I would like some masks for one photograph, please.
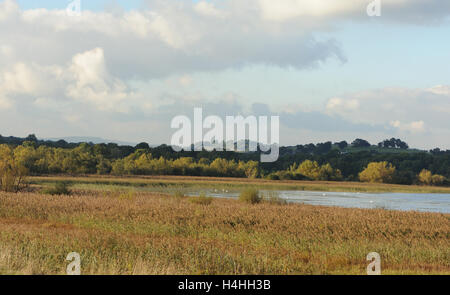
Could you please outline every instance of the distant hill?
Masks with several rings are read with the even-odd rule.
[[[63,140],[69,143],[76,143],[87,142],[87,143],[91,142],[95,144],[99,144],[103,143],[107,144],[108,143],[115,143],[119,145],[123,145],[134,146],[138,144],[136,143],[117,140],[103,139],[105,138],[95,137],[78,136],[75,136],[71,137],[51,138],[47,138],[43,140],[55,141],[62,140]]]
[[[326,155],[327,153],[350,154],[365,152],[383,154],[400,154],[435,153],[446,152],[437,148],[429,151],[411,148],[404,142],[399,139],[392,138],[392,139],[381,142],[377,145],[372,145],[368,142],[361,139],[357,139],[349,145],[346,141],[332,143],[331,141],[320,143],[301,144],[294,146],[279,146],[279,156],[302,154],[305,155]],[[140,149],[144,148],[135,142],[106,139],[100,137],[76,136],[38,139],[33,133],[24,138],[11,136],[4,136],[0,135],[0,144],[7,144],[20,145],[26,141],[34,142],[38,145],[44,145],[52,147],[73,148],[77,146],[81,143],[100,144],[116,144],[127,150],[131,147]],[[258,146],[256,153],[262,150],[268,150],[269,145],[263,145],[247,140],[241,140],[233,143],[235,151],[244,151],[245,154],[252,154],[250,147]],[[194,144],[190,147],[183,147],[184,151],[195,150],[195,147],[199,148],[203,147],[206,151],[208,147],[213,147],[212,143],[205,142]],[[158,145],[150,144],[147,146],[152,149],[157,149],[164,150],[169,147],[172,150],[167,144]],[[226,149],[224,142],[224,151]]]
[[[364,147],[354,147],[350,146],[342,150],[342,153],[355,153],[363,151],[369,152],[388,153],[419,153],[426,152],[428,151],[418,149],[414,149],[408,148],[409,149],[389,148],[385,148],[376,146]]]

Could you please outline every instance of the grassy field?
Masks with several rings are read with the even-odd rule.
[[[365,274],[367,265],[366,254],[375,251],[381,254],[383,274],[450,274],[450,215],[446,214],[334,208],[303,205],[280,205],[265,203],[250,205],[235,200],[215,199],[208,205],[191,202],[190,198],[177,197],[151,192],[127,191],[76,190],[72,196],[50,196],[36,192],[13,194],[0,192],[0,274],[64,274],[68,263],[64,260],[69,252],[81,253],[82,274]],[[143,179],[135,182],[151,180]]]
[[[100,176],[95,175],[93,176],[78,177],[62,176],[32,177],[28,178],[32,184],[39,185],[47,185],[52,183],[64,181],[69,183],[80,189],[84,188],[89,189],[108,190],[121,187],[138,188],[149,191],[162,192],[171,191],[171,189],[188,188],[220,188],[241,189],[250,186],[259,189],[320,191],[353,192],[391,192],[414,193],[450,193],[450,187],[415,186],[411,185],[382,184],[353,182],[317,181],[277,181],[261,179],[227,178],[201,177],[171,176],[138,176],[126,177]]]

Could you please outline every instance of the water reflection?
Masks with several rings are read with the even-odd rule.
[[[334,206],[354,208],[368,208],[370,209],[381,208],[393,210],[433,212],[450,213],[450,194],[425,194],[403,193],[361,193],[339,192],[291,191],[277,191],[278,195],[289,202],[294,203],[301,203],[315,205]],[[217,190],[204,190],[202,191],[213,197],[226,198],[238,198],[239,192],[231,192],[215,189]],[[190,192],[189,195],[196,195],[201,192]],[[266,191],[260,191],[263,193]]]

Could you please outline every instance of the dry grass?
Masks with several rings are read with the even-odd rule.
[[[174,198],[163,195],[135,192],[131,194],[91,192],[69,196],[53,196],[30,193],[14,194],[0,193],[0,274],[64,274],[67,263],[65,259],[67,254],[74,251],[82,255],[82,274],[365,274],[367,263],[364,259],[368,253],[375,251],[381,254],[383,274],[450,274],[450,215],[446,214],[334,208],[299,205],[276,205],[264,202],[255,206],[232,200],[218,199],[206,206],[190,202],[188,198]]]

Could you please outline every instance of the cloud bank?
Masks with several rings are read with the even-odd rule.
[[[32,9],[23,11],[14,0],[2,0],[0,4],[0,106],[2,133],[18,134],[34,132],[47,137],[74,135],[98,135],[132,141],[168,142],[170,118],[201,106],[218,115],[252,114],[256,112],[239,93],[218,92],[214,98],[203,93],[190,91],[191,74],[200,72],[217,73],[230,69],[238,70],[250,65],[263,65],[307,71],[333,60],[345,64],[347,57],[338,40],[318,38],[316,33],[333,31],[342,22],[368,23],[372,21],[366,14],[367,0],[334,1],[330,0],[294,0],[272,1],[267,0],[167,1],[146,1],[145,9],[139,10],[103,12],[83,11],[80,17],[68,16],[65,10]],[[426,144],[417,139],[418,146],[442,145],[438,138],[450,135],[447,118],[450,111],[450,86],[438,85],[427,89],[388,88],[332,97],[321,109],[279,112],[283,98],[279,98],[277,104],[265,106],[267,113],[280,114],[282,123],[286,129],[285,144],[305,143],[301,137],[303,133],[316,134],[316,138],[361,136],[362,132],[375,139],[393,134],[405,136],[413,140],[426,136],[430,139]],[[429,26],[445,22],[450,14],[450,2],[437,0],[383,0],[382,5],[383,16],[379,22]],[[168,85],[164,93],[157,93],[144,86],[152,81],[162,81]]]

